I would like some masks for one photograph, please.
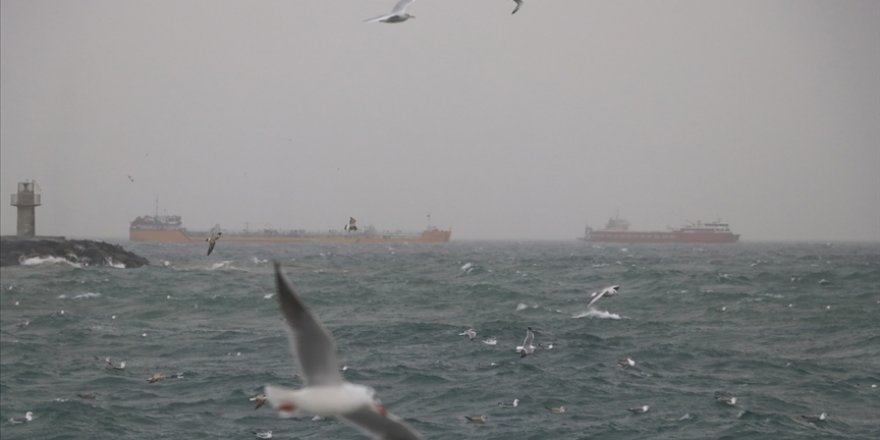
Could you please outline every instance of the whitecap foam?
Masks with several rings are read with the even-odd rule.
[[[613,319],[617,320],[622,319],[620,315],[606,311],[603,311],[591,309],[590,310],[573,315],[573,318],[577,319],[587,317],[591,318],[608,319]]]
[[[126,267],[124,263],[118,262],[114,262],[113,258],[108,256],[105,260],[106,264],[111,267],[119,269],[125,269]]]
[[[53,264],[64,263],[76,268],[80,268],[83,266],[80,264],[71,262],[66,259],[62,257],[49,256],[47,257],[35,257],[27,258],[20,260],[20,264],[24,266],[34,266],[46,264]]]
[[[95,292],[87,292],[85,293],[76,295],[73,297],[74,299],[89,298],[96,298],[101,296],[101,293]]]
[[[523,303],[519,303],[516,308],[516,311],[520,311],[525,309],[529,306]]]
[[[214,263],[210,268],[210,270],[216,270],[220,269],[229,268],[231,263],[231,261],[221,261],[223,262]]]

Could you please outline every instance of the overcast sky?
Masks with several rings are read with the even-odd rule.
[[[179,214],[189,229],[264,227],[325,230],[341,228],[350,216],[381,229],[422,230],[429,212],[435,225],[453,228],[453,239],[575,239],[587,224],[598,228],[618,212],[637,229],[663,229],[692,220],[725,219],[744,240],[880,240],[880,1],[527,0],[515,16],[510,0],[420,0],[408,9],[418,18],[394,25],[361,21],[389,11],[397,0],[70,0],[0,0],[0,181],[2,234],[15,233],[15,209],[8,204],[19,180],[36,179],[45,204],[37,209],[37,233],[72,237],[125,238],[130,220],[154,211],[157,196],[162,213]]]

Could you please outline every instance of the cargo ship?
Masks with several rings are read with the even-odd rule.
[[[282,230],[265,228],[257,230],[248,229],[237,231],[222,229],[222,241],[244,243],[278,243],[301,244],[311,243],[356,244],[442,243],[450,241],[451,230],[442,230],[430,225],[430,215],[428,228],[421,232],[380,231],[371,226],[361,230],[353,217],[341,230],[331,230],[324,232],[301,230]],[[210,235],[210,231],[189,231],[185,228],[179,215],[157,215],[139,216],[130,223],[129,236],[130,241],[153,242],[184,243],[196,242],[203,243]]]
[[[688,224],[680,228],[663,231],[629,231],[629,221],[619,218],[610,218],[604,229],[594,230],[588,226],[585,229],[585,235],[579,239],[591,242],[634,243],[735,243],[739,240],[740,234],[733,234],[730,230],[729,224],[719,221],[703,223],[699,221]]]

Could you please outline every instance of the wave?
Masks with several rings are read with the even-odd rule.
[[[47,257],[33,257],[22,259],[20,262],[21,265],[26,266],[34,266],[46,264],[55,264],[64,263],[76,268],[80,268],[83,266],[81,264],[72,262],[62,257],[49,256]]]
[[[114,262],[113,258],[112,257],[108,257],[104,260],[107,266],[119,269],[125,269],[126,267],[124,263],[120,263]]]
[[[593,309],[590,309],[585,312],[582,312],[572,316],[576,319],[587,317],[591,318],[608,319],[612,319],[617,320],[622,319],[620,315],[606,311],[602,311]]]
[[[101,296],[101,293],[93,292],[85,292],[87,293],[78,294],[72,297],[74,299],[92,298],[96,298]],[[68,298],[68,294],[62,294],[57,297],[60,299],[64,299]]]

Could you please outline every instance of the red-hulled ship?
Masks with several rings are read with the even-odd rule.
[[[740,234],[734,234],[730,231],[729,224],[719,221],[703,223],[699,221],[684,226],[680,228],[667,231],[629,231],[629,221],[619,218],[610,218],[604,229],[594,230],[588,226],[585,230],[585,234],[581,239],[586,241],[595,242],[630,243],[734,243],[739,240]]]

